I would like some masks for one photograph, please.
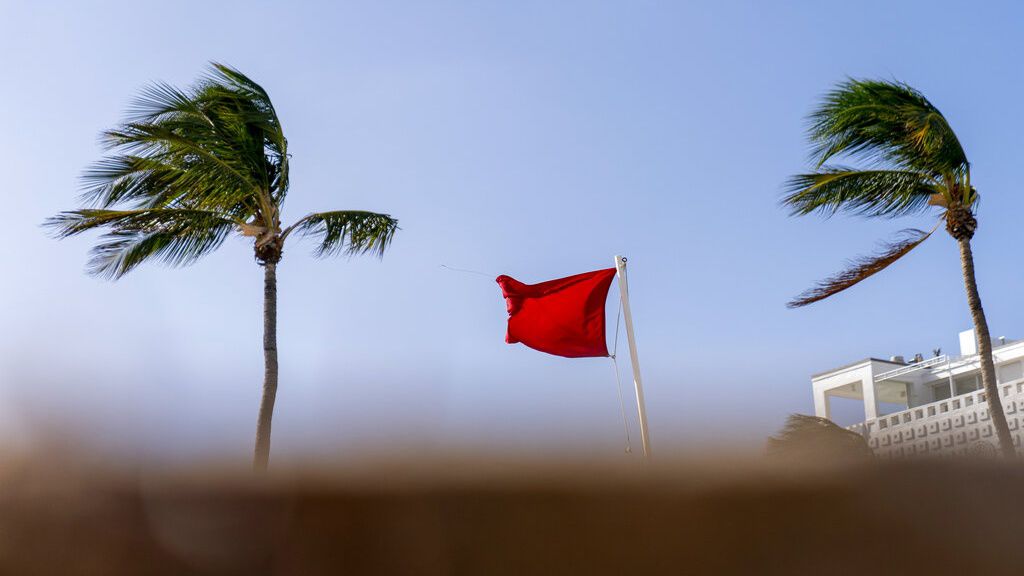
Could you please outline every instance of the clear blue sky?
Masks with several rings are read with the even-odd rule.
[[[611,369],[606,360],[565,360],[503,344],[505,309],[496,284],[485,278],[442,270],[441,263],[534,281],[610,266],[615,252],[628,255],[653,442],[665,452],[728,439],[754,446],[793,412],[812,411],[808,374],[862,357],[956,349],[956,332],[969,326],[955,245],[947,236],[936,236],[900,264],[836,299],[794,312],[783,307],[787,299],[902,227],[930,225],[928,217],[896,221],[789,219],[777,206],[781,181],[807,166],[803,119],[821,93],[846,76],[896,78],[920,88],[948,116],[968,152],[982,200],[975,254],[984,303],[995,335],[1024,336],[1024,268],[1019,263],[1023,203],[1018,172],[1022,151],[1021,11],[1014,3],[872,2],[175,2],[7,2],[0,9],[0,64],[4,211],[0,323],[0,430],[10,438],[72,432],[126,453],[187,456],[250,452],[261,380],[261,273],[246,242],[231,240],[216,254],[185,270],[146,265],[115,284],[83,274],[90,238],[56,242],[38,227],[45,217],[76,206],[78,175],[100,156],[96,134],[119,121],[131,98],[150,80],[188,85],[212,59],[238,67],[270,90],[295,155],[286,219],[319,209],[371,209],[394,214],[403,228],[384,260],[313,260],[308,245],[290,244],[279,272],[281,380],[274,430],[276,455],[342,457],[363,451],[454,449],[560,452],[583,448],[612,456],[621,450],[622,432]]]

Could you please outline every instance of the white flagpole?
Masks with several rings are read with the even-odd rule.
[[[636,393],[638,415],[641,432],[642,447],[645,458],[650,458],[650,449],[648,428],[641,376],[636,346],[629,298],[626,268],[626,258],[616,255],[615,260],[627,336]]]

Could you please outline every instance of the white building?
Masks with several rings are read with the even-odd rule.
[[[979,359],[974,330],[960,333],[960,356],[939,355],[931,358],[917,357],[908,362],[897,356],[887,360],[870,358],[813,376],[812,383],[816,416],[831,418],[833,398],[857,399],[863,403],[865,421],[849,428],[863,434],[874,451],[881,456],[903,456],[919,454],[952,454],[995,450],[997,441],[980,381]],[[1015,445],[1020,448],[1024,435],[1024,340],[1010,341],[1001,338],[993,341],[994,357],[1001,400]]]

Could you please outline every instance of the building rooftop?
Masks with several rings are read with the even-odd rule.
[[[975,450],[983,443],[990,448],[994,439],[984,391],[981,387],[979,358],[973,329],[960,333],[960,355],[937,355],[926,359],[916,354],[915,361],[907,362],[898,355],[887,360],[870,357],[811,376],[815,415],[833,419],[833,402],[841,402],[839,415],[848,421],[863,406],[863,419],[849,427],[863,434],[871,447],[881,454],[953,453]],[[1001,402],[1017,442],[1024,442],[1024,341],[999,338],[993,340],[993,353]]]

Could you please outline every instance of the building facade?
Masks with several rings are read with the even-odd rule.
[[[811,377],[816,416],[832,418],[833,399],[840,398],[859,400],[863,403],[864,421],[849,427],[864,435],[872,449],[880,456],[890,457],[932,454],[996,453],[997,442],[985,394],[981,388],[979,360],[974,330],[960,333],[960,355],[936,355],[930,358],[917,357],[909,361],[897,356],[886,360],[870,358]],[[999,339],[993,341],[994,354],[999,392],[1013,440],[1019,451],[1024,439],[1024,342]]]

